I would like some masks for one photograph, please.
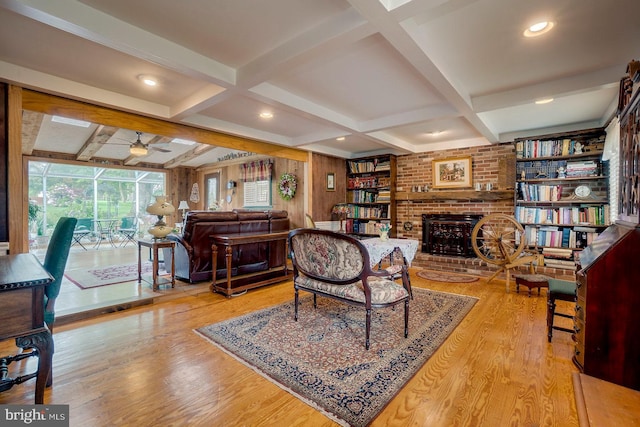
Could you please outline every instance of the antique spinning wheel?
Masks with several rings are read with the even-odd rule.
[[[497,265],[499,269],[488,279],[488,283],[501,272],[506,271],[506,287],[509,292],[510,278],[510,269],[519,266],[536,262],[542,265],[543,260],[542,255],[538,254],[521,256],[526,245],[526,238],[522,225],[516,221],[514,217],[504,214],[490,214],[478,221],[472,232],[472,246],[477,256],[487,263]]]

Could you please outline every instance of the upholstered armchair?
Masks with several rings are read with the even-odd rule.
[[[406,265],[401,268],[402,284],[394,282],[387,271],[372,269],[368,252],[360,241],[348,235],[320,229],[302,228],[289,232],[289,247],[293,268],[295,299],[294,319],[298,321],[299,291],[303,290],[313,294],[314,307],[317,308],[317,296],[332,298],[348,304],[364,308],[366,312],[365,333],[365,346],[368,351],[370,347],[371,312],[373,308],[382,308],[404,303],[404,337],[408,337],[409,302],[411,291]]]

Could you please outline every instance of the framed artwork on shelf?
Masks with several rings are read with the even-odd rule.
[[[467,188],[472,186],[471,182],[472,178],[472,156],[466,157],[450,158],[433,160],[432,164],[433,172],[433,189],[444,188]]]
[[[326,190],[329,191],[334,191],[336,190],[335,183],[335,173],[331,172],[327,173],[326,180]]]

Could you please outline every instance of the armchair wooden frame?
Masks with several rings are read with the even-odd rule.
[[[393,281],[387,271],[372,270],[368,251],[360,241],[348,235],[320,229],[301,228],[290,232],[288,238],[289,248],[293,269],[295,300],[294,319],[298,321],[299,291],[303,290],[313,294],[314,308],[317,308],[317,295],[328,297],[354,306],[363,307],[366,311],[365,334],[365,348],[370,349],[371,309],[394,306],[404,302],[404,337],[408,337],[409,302],[412,293],[406,266],[401,268],[402,285]]]

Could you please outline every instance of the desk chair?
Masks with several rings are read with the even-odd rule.
[[[547,294],[547,316],[548,342],[551,342],[553,330],[558,330],[566,332],[574,333],[575,329],[554,326],[554,317],[556,316],[573,319],[575,316],[569,314],[556,312],[556,300],[560,300],[572,302],[576,302],[577,298],[577,287],[575,282],[549,278],[548,283],[549,286]]]
[[[55,320],[55,312],[54,308],[56,299],[59,294],[62,282],[75,227],[77,223],[77,218],[61,217],[58,221],[50,239],[43,265],[44,267],[54,279],[45,289],[44,303],[45,307],[44,320],[52,334]],[[48,388],[52,383],[52,372],[50,371],[46,385]]]

